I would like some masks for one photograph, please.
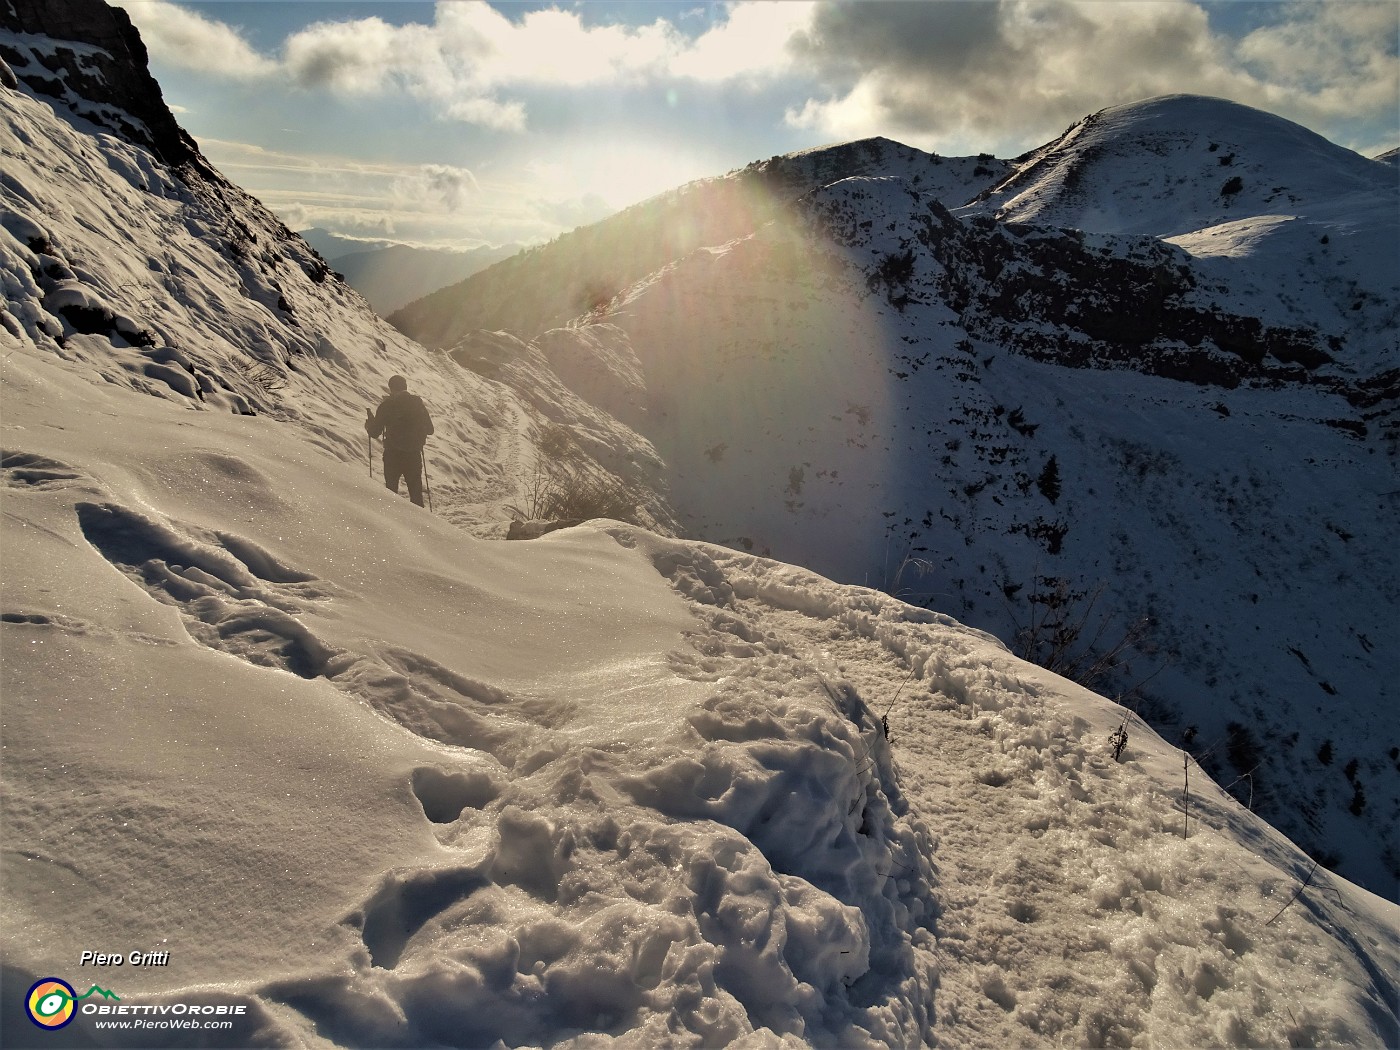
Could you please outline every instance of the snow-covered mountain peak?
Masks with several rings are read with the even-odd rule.
[[[925,152],[884,137],[873,137],[799,151],[758,163],[757,167],[771,180],[781,182],[798,195],[846,178],[861,177],[903,177],[915,189],[938,200],[948,207],[957,207],[1006,176],[1013,169],[1009,163],[985,153],[976,157],[945,157]]]
[[[1062,136],[1029,155],[1017,171],[969,210],[1010,221],[1065,226],[1096,231],[1176,236],[1252,215],[1299,214],[1349,194],[1382,191],[1394,187],[1395,176],[1375,162],[1349,151],[1284,118],[1222,99],[1190,95],[1170,95],[1102,110],[1073,125]]]
[[[1175,94],[1103,110],[1075,124],[1059,138],[1025,158],[1015,174],[957,214],[970,218],[994,217],[998,222],[1060,227],[1101,234],[1154,236],[1184,249],[1197,261],[1195,285],[1211,293],[1218,307],[1279,326],[1312,330],[1340,366],[1362,376],[1383,371],[1393,362],[1396,326],[1400,323],[1400,271],[1394,247],[1400,237],[1400,182],[1392,165],[1359,156],[1286,119],[1221,99]]]

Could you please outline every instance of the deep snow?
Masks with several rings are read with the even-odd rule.
[[[428,355],[382,324],[256,205],[228,188],[166,171],[147,153],[4,89],[1,262],[6,295],[0,346],[3,579],[0,583],[3,1043],[7,1046],[128,1045],[424,1046],[581,1045],[1380,1045],[1397,1042],[1400,909],[1321,869],[1120,707],[1011,656],[996,639],[942,616],[772,560],[604,521],[515,544],[470,535],[514,496],[503,484],[528,469],[546,424],[566,421],[601,458],[646,463],[647,442],[570,393],[552,367],[614,354],[611,386],[625,405],[632,374],[616,327],[559,334],[537,346],[492,336],[470,360],[496,380]],[[442,480],[436,516],[392,496],[364,470],[360,408],[391,370],[405,370],[442,419],[431,465]],[[59,1033],[41,1032],[22,1015],[24,989],[46,975],[111,988],[128,1008],[189,1002],[246,1007],[231,1033],[99,1029],[87,1014]],[[83,950],[169,952],[166,967],[80,968]],[[1109,734],[1126,723],[1129,745],[1115,762]]]
[[[285,425],[187,410],[91,378],[23,345],[5,356],[4,704],[6,1045],[62,1045],[14,1016],[14,992],[30,975],[87,978],[75,965],[84,948],[170,951],[169,967],[101,974],[124,1003],[230,1001],[254,1007],[238,1045],[537,1045],[595,1032],[643,1043],[776,1045],[782,1038],[845,1045],[1377,1045],[1393,1039],[1400,910],[1323,871],[1275,918],[1313,867],[1303,854],[1192,768],[1190,824],[1183,838],[1182,754],[1113,704],[1010,656],[996,640],[868,589],[840,586],[782,563],[603,523],[520,544],[480,541],[392,496]],[[99,1036],[84,1017],[67,1031],[110,1045],[184,1045],[185,1036]],[[1130,743],[1115,763],[1108,736],[1126,718]]]

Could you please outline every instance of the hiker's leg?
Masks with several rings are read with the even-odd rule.
[[[392,451],[386,448],[383,457],[383,472],[385,485],[391,491],[397,494],[400,477],[402,473],[401,465]]]
[[[421,462],[416,460],[411,463],[405,462],[403,466],[404,476],[411,502],[420,507],[424,505]]]

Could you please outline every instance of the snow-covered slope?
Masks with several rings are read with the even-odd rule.
[[[267,416],[309,430],[334,457],[366,466],[363,410],[379,402],[390,374],[400,373],[426,395],[438,429],[426,452],[437,511],[482,533],[503,532],[545,447],[566,448],[580,471],[617,477],[639,487],[641,520],[667,521],[664,503],[651,487],[661,466],[647,440],[574,394],[553,374],[543,354],[514,369],[517,386],[461,367],[442,354],[429,353],[385,323],[303,242],[253,199],[227,182],[201,160],[167,168],[146,147],[106,132],[74,111],[29,89],[3,91],[3,177],[0,184],[0,270],[7,301],[1,322],[9,339],[81,365],[99,379],[170,400],[195,413],[210,410]],[[0,32],[2,54],[19,74],[47,75],[46,60],[75,51],[44,36]]]
[[[1077,122],[1057,139],[1024,158],[1012,175],[979,197],[979,210],[994,212],[1004,221],[1076,228],[1098,232],[1143,233],[1171,238],[1245,216],[1298,212],[1354,194],[1394,189],[1395,177],[1371,161],[1283,118],[1226,100],[1178,94],[1106,109]]]
[[[4,808],[3,1015],[5,1046],[364,1045],[540,1045],[588,1034],[650,1045],[1119,1045],[1163,1038],[1177,1045],[1382,1044],[1394,1038],[1400,910],[1326,873],[1191,767],[1189,815],[1181,809],[1182,754],[1129,717],[1124,761],[1113,761],[1108,738],[1127,712],[1011,656],[993,639],[885,596],[755,557],[614,526],[567,530],[530,545],[484,542],[390,497],[300,432],[267,420],[189,411],[92,378],[76,363],[24,346],[5,356]],[[112,990],[127,1014],[83,1014],[59,1035],[30,1025],[18,994],[45,975]],[[97,1028],[99,1022],[157,1021],[176,1004],[244,1008],[228,1032]],[[169,952],[162,967],[78,968],[81,951]]]
[[[564,384],[629,405],[641,374],[620,327],[478,337],[437,358],[392,335],[255,204],[207,173],[166,167],[150,152],[7,86],[2,104],[5,308],[0,373],[4,573],[0,593],[3,675],[0,1040],[7,1047],[115,1046],[734,1045],[946,1046],[1384,1044],[1396,1036],[1400,909],[1322,870],[1123,709],[1010,655],[996,640],[940,615],[755,556],[604,522],[521,544],[484,541],[383,491],[355,455],[358,406],[389,370],[404,371],[438,410],[452,505],[475,522],[483,473],[519,470],[545,420],[569,414],[600,452],[647,448]],[[44,1032],[25,1015],[27,988],[50,976],[75,984],[75,1020]],[[155,953],[162,965],[82,966],[91,951]],[[55,54],[65,46],[29,37],[3,46]],[[1120,726],[1129,740],[1116,761],[1108,738]]]
[[[1394,894],[1400,845],[1397,740],[1375,729],[1390,720],[1398,669],[1390,637],[1400,569],[1390,538],[1400,527],[1395,498],[1400,193],[1391,167],[1349,154],[1276,117],[1213,100],[1176,97],[1108,111],[1026,160],[1011,182],[1079,222],[1136,192],[1148,233],[999,221],[986,201],[952,212],[914,183],[907,153],[884,152],[898,175],[847,177],[813,189],[752,233],[678,254],[575,323],[602,318],[628,336],[644,381],[646,414],[628,416],[666,459],[673,500],[689,534],[808,565],[837,579],[880,586],[926,602],[1045,656],[1055,621],[1083,629],[1070,655],[1136,636],[1136,659],[1098,684],[1124,691],[1151,675],[1142,709],[1173,738],[1194,726],[1202,758],[1297,841],[1353,877]],[[1285,188],[1273,202],[1241,195],[1228,227],[1196,167],[1228,146],[1232,166]],[[559,309],[554,272],[518,258],[511,309]],[[1082,147],[1085,179],[1073,195],[1049,177]],[[435,299],[472,317],[495,307],[442,292]],[[450,345],[463,334],[443,312],[435,335]],[[1291,194],[1297,215],[1259,214]],[[487,288],[499,267],[460,288]]]
[[[1202,262],[1200,271],[1227,308],[1272,322],[1307,325],[1347,342],[1351,358],[1365,368],[1393,367],[1400,305],[1395,249],[1400,233],[1396,203],[1399,178],[1393,164],[1361,157],[1289,121],[1224,100],[1194,96],[1168,96],[1094,113],[1024,160],[1013,174],[961,213],[995,216],[999,221],[1074,228],[1095,233],[1151,234],[1181,246]]]

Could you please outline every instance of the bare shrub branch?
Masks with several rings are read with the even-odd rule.
[[[638,496],[633,487],[611,476],[591,476],[571,466],[549,466],[537,459],[533,474],[524,487],[520,503],[509,505],[506,509],[522,521],[556,521],[607,518],[638,524]]]
[[[1009,606],[1016,629],[1013,639],[1013,651],[1022,658],[1096,691],[1120,671],[1130,671],[1132,659],[1149,651],[1152,619],[1144,615],[1124,625],[1117,616],[1099,609],[1107,585],[1102,581],[1086,592],[1072,590],[1067,580],[1055,577],[1035,577],[1035,589],[1026,597],[1025,621]],[[1158,673],[1161,668],[1119,695],[1118,699],[1137,690]]]

